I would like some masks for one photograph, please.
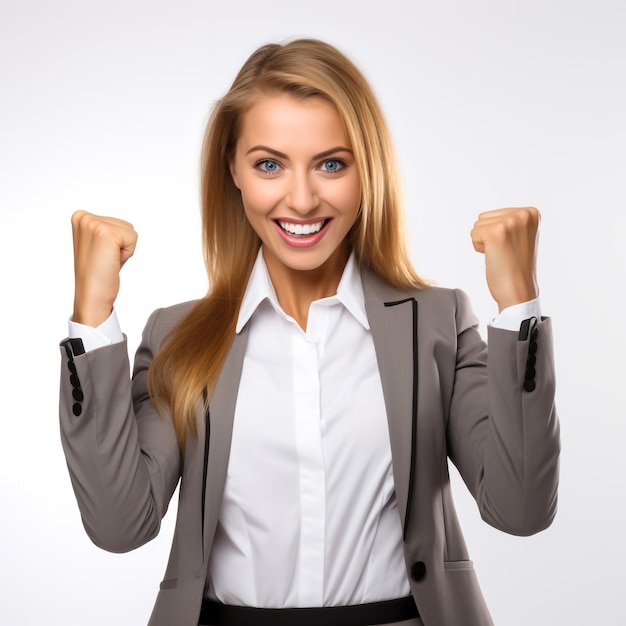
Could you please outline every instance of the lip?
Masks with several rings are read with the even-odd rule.
[[[314,246],[320,242],[325,235],[333,218],[318,218],[316,219],[303,220],[285,219],[278,219],[274,220],[274,225],[278,234],[285,243],[291,247],[303,249]],[[289,233],[280,226],[279,222],[284,222],[297,225],[305,225],[317,223],[321,221],[324,223],[318,232],[307,235],[302,235],[296,236]]]

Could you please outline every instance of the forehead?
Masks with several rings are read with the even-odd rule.
[[[280,149],[275,143],[289,145],[304,144],[318,147],[324,143],[322,150],[337,147],[352,148],[343,122],[336,108],[324,98],[315,96],[302,98],[287,94],[263,95],[253,104],[243,116],[238,145],[249,147],[263,145]]]

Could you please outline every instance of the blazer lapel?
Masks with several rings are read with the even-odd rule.
[[[406,292],[398,290],[382,282],[369,271],[363,271],[362,276],[366,309],[376,352],[387,414],[392,455],[393,470],[398,506],[403,524],[403,532],[405,540],[409,521],[409,513],[414,495],[417,443],[417,301]]]
[[[247,341],[248,326],[245,326],[240,333],[236,334],[219,376],[206,413],[205,454],[202,498],[203,508],[202,512],[203,524],[202,538],[205,563],[208,562],[209,554],[213,540],[221,505],[227,473],[237,396]]]

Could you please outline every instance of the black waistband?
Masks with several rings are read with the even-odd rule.
[[[204,599],[198,625],[228,626],[372,626],[397,622],[419,617],[418,611],[412,597],[365,604],[334,607],[271,609],[231,606]]]

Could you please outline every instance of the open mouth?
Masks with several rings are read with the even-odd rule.
[[[276,220],[281,229],[292,237],[305,238],[319,233],[330,220],[328,219],[324,219],[317,222],[307,223],[305,224],[288,222],[280,220]]]

